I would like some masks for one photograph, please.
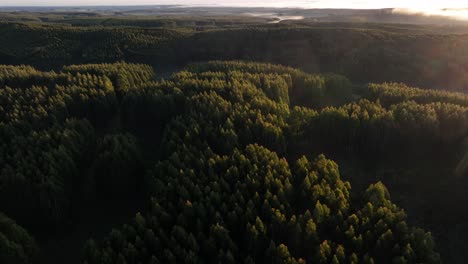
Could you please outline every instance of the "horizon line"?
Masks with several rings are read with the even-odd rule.
[[[72,8],[95,7],[201,7],[224,8],[257,8],[280,9],[303,9],[308,10],[319,9],[323,10],[330,9],[355,10],[375,10],[398,9],[402,9],[399,7],[391,7],[369,8],[337,7],[318,7],[284,6],[236,6],[230,5],[208,4],[194,4],[190,5],[184,4],[164,4],[156,5],[140,4],[126,5],[122,4],[110,5],[100,5],[86,4],[84,5],[0,5],[0,8]],[[440,10],[459,10],[468,9],[468,5],[466,8],[440,8]]]

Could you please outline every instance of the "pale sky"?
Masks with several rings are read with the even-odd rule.
[[[277,7],[293,7],[316,8],[386,8],[390,7],[397,8],[404,8],[420,10],[428,10],[444,8],[463,8],[468,7],[468,0],[376,0],[262,0],[258,1],[238,0],[0,0],[0,6],[44,6],[51,5],[56,6],[91,5],[153,5],[172,4],[195,5],[241,6],[254,6]]]

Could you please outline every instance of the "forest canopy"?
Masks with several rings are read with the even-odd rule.
[[[468,45],[467,28],[398,24],[354,23],[318,23],[307,20],[295,22],[269,24],[261,19],[232,17],[215,18],[177,17],[156,19],[122,18],[100,18],[80,16],[56,22],[58,14],[40,23],[24,21],[0,22],[0,33],[3,37],[0,47],[0,64],[26,64],[47,70],[58,70],[64,65],[90,63],[117,62],[122,61],[148,64],[164,71],[182,67],[191,62],[214,60],[247,60],[287,65],[312,73],[334,73],[344,75],[357,85],[372,82],[400,82],[419,87],[463,91],[468,90],[468,59],[464,47]],[[48,18],[45,14],[40,19]]]
[[[123,225],[108,227],[107,234],[98,238],[90,236],[80,249],[82,263],[391,263],[436,263],[454,258],[444,244],[446,225],[457,221],[465,214],[445,205],[462,193],[464,180],[453,172],[458,163],[458,175],[464,175],[465,138],[468,134],[468,107],[464,94],[435,90],[425,90],[396,83],[371,84],[357,87],[346,77],[335,74],[311,74],[289,66],[237,61],[213,61],[191,64],[165,78],[160,78],[149,65],[124,63],[69,65],[58,70],[44,71],[25,65],[0,67],[0,163],[0,210],[4,225],[0,233],[1,256],[9,263],[34,263],[41,251],[32,237],[36,235],[44,239],[43,229],[59,232],[76,221],[81,208],[100,200],[116,201],[142,195],[146,207]],[[416,215],[427,208],[441,209],[421,223]],[[408,209],[427,202],[415,211],[405,211],[392,199],[393,188],[399,201]],[[431,173],[426,173],[428,160],[438,165]],[[421,189],[405,199],[412,187],[420,184]],[[411,200],[422,195],[424,200]]]

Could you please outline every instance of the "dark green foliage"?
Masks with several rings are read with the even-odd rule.
[[[348,79],[343,76],[338,75],[334,74],[324,74],[325,82],[325,86],[326,88],[324,92],[324,98],[322,104],[325,105],[341,105],[347,103],[351,101],[353,97],[352,84]]]
[[[73,74],[92,74],[100,76],[105,76],[111,79],[112,82],[120,95],[145,83],[152,80],[155,76],[153,68],[147,65],[139,64],[129,64],[123,62],[110,64],[97,64],[77,65],[65,66],[61,71]]]
[[[344,75],[354,82],[358,83],[391,81],[426,87],[441,89],[467,89],[466,64],[467,58],[460,47],[467,45],[468,41],[467,35],[445,34],[427,34],[394,32],[386,29],[369,29],[367,25],[352,24],[345,26],[341,24],[310,24],[304,23],[300,27],[294,26],[289,26],[245,28],[204,32],[194,34],[177,42],[183,52],[181,56],[183,61],[225,59],[244,59],[282,64],[300,68],[310,72],[332,72]]]
[[[0,212],[0,263],[29,264],[37,263],[38,259],[39,250],[34,240],[28,233],[28,232],[18,225],[12,220]]]
[[[132,136],[128,134],[118,134],[114,135],[106,135],[97,146],[97,153],[94,162],[94,175],[96,183],[97,193],[104,196],[116,196],[136,192],[138,184],[141,184],[142,166],[142,160],[136,139]]]
[[[297,163],[295,173],[291,172],[287,162],[266,149],[257,145],[249,145],[243,152],[236,150],[229,156],[222,156],[206,153],[177,152],[168,160],[158,164],[154,172],[155,194],[152,203],[152,208],[145,218],[139,213],[132,224],[124,226],[120,231],[113,231],[100,247],[90,240],[87,245],[87,263],[114,263],[122,256],[128,263],[149,262],[153,257],[162,262],[197,263],[240,262],[247,259],[256,263],[299,263],[308,262],[327,263],[338,257],[343,262],[352,262],[353,258],[363,261],[370,258],[377,263],[391,263],[393,258],[408,262],[439,263],[438,254],[434,253],[431,236],[406,225],[404,212],[391,203],[387,190],[381,183],[369,187],[362,200],[362,209],[351,205],[349,193],[351,189],[349,183],[341,181],[337,165],[320,155],[313,163],[302,157]],[[186,166],[196,161],[200,161],[195,169]]]
[[[372,100],[379,100],[383,105],[387,106],[404,101],[414,101],[421,104],[425,104],[438,102],[449,103],[462,106],[468,106],[468,98],[467,94],[450,92],[442,90],[426,90],[407,86],[407,85],[399,83],[386,83],[382,84],[369,84],[367,92],[365,96]]]
[[[393,84],[371,85],[356,96],[349,79],[335,74],[309,74],[291,67],[240,61],[214,61],[205,63],[193,64],[165,79],[156,80],[152,67],[139,64],[120,63],[64,66],[59,72],[43,72],[27,66],[0,66],[0,165],[0,209],[28,228],[57,228],[72,220],[78,208],[100,199],[107,200],[130,199],[145,193],[149,208],[121,228],[115,228],[103,239],[87,241],[83,255],[85,263],[407,263],[440,263],[440,258],[431,234],[408,224],[405,212],[391,201],[389,192],[382,182],[363,187],[380,180],[379,176],[366,172],[365,181],[352,191],[349,180],[360,182],[344,172],[346,180],[342,179],[338,165],[320,153],[347,161],[361,160],[377,167],[385,162],[405,168],[417,167],[423,162],[439,159],[432,151],[444,154],[443,161],[457,163],[460,143],[468,136],[468,113],[461,94],[421,90]],[[400,175],[408,182],[418,183],[420,179],[409,175]],[[427,184],[435,184],[434,179],[427,177]],[[365,98],[352,102],[358,96]]]
[[[414,88],[407,85],[463,91],[467,89],[467,36],[443,32],[467,31],[461,28],[363,23],[314,23],[309,20],[268,24],[266,18],[222,17],[145,17],[116,14],[112,17],[90,12],[57,12],[52,14],[15,12],[0,14],[0,63],[14,65],[0,65],[0,210],[32,232],[45,234],[39,241],[47,243],[54,231],[62,235],[82,231],[74,229],[84,217],[80,210],[102,199],[113,202],[145,196],[149,207],[123,227],[117,227],[101,240],[102,229],[85,247],[84,261],[89,263],[439,263],[439,251],[447,263],[464,262],[464,253],[466,189],[468,118],[466,94]],[[37,263],[37,250],[26,232],[0,214],[0,263]],[[431,234],[409,224],[417,224],[431,231],[438,242],[436,250]],[[389,189],[394,201],[408,211],[408,222],[404,211],[391,202]],[[245,61],[280,62],[283,66]],[[82,241],[73,241],[72,245],[77,251]],[[324,157],[321,152],[338,161],[340,165]],[[157,76],[152,67],[165,70]],[[78,260],[79,256],[70,256],[70,262]],[[386,83],[365,85],[369,82]]]
[[[64,125],[57,124],[43,130],[29,130],[21,127],[17,127],[0,124],[0,135],[2,139],[0,146],[0,163],[5,165],[1,167],[0,174],[1,189],[0,194],[0,205],[2,210],[22,223],[32,226],[41,226],[47,224],[57,224],[67,216],[70,209],[70,200],[73,190],[73,185],[80,176],[79,168],[82,162],[86,160],[86,155],[93,141],[94,131],[88,121],[66,120]],[[31,219],[31,214],[38,217]]]
[[[330,105],[339,105],[351,101],[352,97],[352,86],[349,80],[342,76],[334,74],[327,74],[323,75],[313,74],[309,74],[294,68],[278,65],[237,61],[232,62],[220,61],[213,61],[206,63],[188,65],[187,70],[193,72],[224,72],[229,71],[231,76],[241,78],[251,81],[257,87],[261,88],[269,98],[279,102],[315,108],[318,108]]]
[[[355,83],[379,82],[402,82],[412,85],[439,89],[466,90],[468,86],[467,56],[462,48],[468,46],[468,37],[464,34],[450,34],[456,28],[430,26],[426,28],[410,25],[388,25],[369,23],[314,23],[309,20],[295,23],[265,24],[258,24],[250,18],[210,18],[199,19],[190,17],[151,20],[134,17],[130,18],[86,17],[82,19],[63,19],[63,15],[49,19],[50,24],[0,22],[0,35],[4,36],[0,50],[0,64],[30,64],[42,68],[59,68],[68,64],[114,62],[123,60],[138,63],[147,63],[160,67],[179,66],[196,61],[221,60],[249,60],[283,64],[300,68],[308,72],[332,72],[344,75]],[[259,18],[260,22],[265,22],[263,18]]]
[[[399,103],[386,108],[377,103],[366,100],[362,100],[356,103],[345,105],[337,108],[333,107],[326,108],[318,112],[301,108],[294,108],[290,116],[290,132],[294,146],[302,146],[306,144],[315,149],[329,153],[346,153],[354,155],[359,154],[369,161],[386,159],[401,160],[417,157],[416,160],[434,158],[434,149],[441,153],[450,153],[451,149],[457,148],[468,134],[468,108],[447,103],[440,103],[418,104],[413,101]],[[314,142],[313,138],[321,139]]]
[[[285,133],[297,128],[297,135],[311,133],[305,126],[293,122],[305,122],[310,119],[297,118],[295,113],[301,109],[307,117],[307,111],[318,117],[318,112],[296,107],[290,114],[288,97],[307,88],[313,77],[326,83],[322,76],[313,76],[291,69],[271,65],[235,62],[212,62],[207,64],[195,65],[174,75],[171,79],[145,87],[145,93],[151,98],[145,104],[155,103],[170,106],[174,98],[180,98],[183,106],[178,115],[169,119],[162,138],[160,160],[146,178],[146,185],[152,197],[149,212],[136,215],[134,222],[114,231],[102,242],[89,241],[86,246],[85,260],[89,263],[239,263],[297,263],[362,262],[391,263],[395,260],[410,262],[439,263],[439,255],[435,253],[431,235],[407,225],[405,213],[390,201],[389,191],[380,183],[370,186],[362,198],[355,202],[350,199],[351,185],[341,180],[337,164],[320,155],[313,163],[303,156],[291,170],[286,159],[278,157],[278,153],[288,153],[288,143],[296,137],[287,138]],[[343,94],[330,92],[329,99],[343,98],[348,84],[338,76],[332,76],[336,81],[329,81],[333,87],[344,87]],[[386,111],[363,101],[362,108],[386,116]],[[353,106],[348,105],[335,111],[352,112]],[[336,108],[324,108],[321,112],[332,115]],[[330,138],[339,139],[339,134],[329,134]],[[324,120],[321,126],[310,127],[326,128]],[[346,124],[345,115],[339,123]],[[345,135],[348,130],[338,130]]]
[[[0,77],[2,83],[0,87],[0,135],[1,139],[0,148],[0,181],[1,185],[0,200],[1,208],[12,217],[24,225],[39,227],[47,224],[57,225],[69,216],[71,208],[71,202],[77,191],[82,188],[83,174],[87,173],[86,163],[90,162],[95,144],[95,128],[105,129],[117,110],[117,101],[112,83],[107,76],[98,72],[90,73],[41,72],[29,67],[0,66]],[[32,219],[30,215],[37,215],[37,219]]]
[[[154,55],[164,57],[173,55],[168,46],[174,39],[181,37],[182,33],[176,30],[157,29],[147,30],[134,28],[108,29],[96,27],[85,28],[77,27],[69,27],[61,25],[55,26],[48,26],[29,24],[12,24],[0,22],[0,32],[4,37],[0,51],[0,62],[4,64],[14,64],[21,60],[28,60],[27,64],[33,64],[38,67],[47,68],[51,67],[60,68],[64,65],[79,63],[89,63],[116,62],[124,59],[128,56],[147,63],[149,54],[154,60]],[[159,48],[169,49],[162,52],[158,51]]]

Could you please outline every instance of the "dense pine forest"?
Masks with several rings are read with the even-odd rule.
[[[468,167],[468,80],[467,34],[443,33],[426,26],[361,23],[313,23],[308,21],[267,24],[259,18],[244,20],[237,18],[120,19],[48,17],[48,24],[32,18],[2,14],[0,55],[0,263],[24,264],[35,263],[118,263],[464,263],[468,253],[464,240],[468,233],[468,214],[465,210]]]
[[[20,23],[0,22],[0,34],[2,38],[0,49],[0,62],[7,64],[28,64],[43,70],[59,70],[63,65],[125,61],[150,65],[162,72],[182,68],[190,62],[214,60],[245,60],[281,64],[299,68],[308,72],[336,73],[348,77],[353,83],[362,84],[370,82],[403,82],[409,85],[433,89],[468,90],[468,55],[465,48],[468,44],[468,27],[460,28],[364,23],[328,23],[298,22],[267,24],[248,20],[240,22],[234,19],[229,23],[213,19],[173,19],[174,25],[166,23],[164,19],[155,20],[145,19],[119,19],[104,20],[76,19],[68,23]],[[461,32],[465,34],[456,34],[450,32]]]

